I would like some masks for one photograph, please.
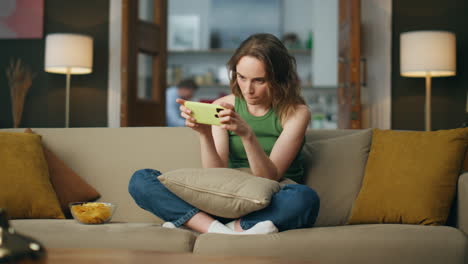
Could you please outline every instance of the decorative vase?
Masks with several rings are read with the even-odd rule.
[[[0,208],[0,263],[13,263],[17,264],[26,263],[46,263],[46,252],[44,247],[40,243],[33,239],[23,235],[16,233],[15,231],[9,224],[6,212],[4,209]]]

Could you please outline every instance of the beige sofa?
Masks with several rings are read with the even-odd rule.
[[[429,226],[385,224],[328,226],[319,222],[314,228],[293,230],[267,235],[238,236],[215,234],[199,234],[183,229],[169,229],[161,227],[161,220],[141,209],[134,203],[127,190],[129,178],[135,170],[143,168],[154,168],[163,172],[184,167],[201,167],[198,136],[188,128],[146,127],[148,128],[104,128],[34,129],[42,136],[45,144],[102,194],[101,201],[114,202],[118,207],[112,222],[104,225],[81,225],[72,220],[48,220],[30,219],[12,220],[11,224],[18,231],[36,238],[47,247],[56,248],[116,248],[167,251],[176,252],[192,252],[196,254],[221,255],[278,256],[289,258],[312,260],[320,264],[333,263],[461,263],[468,263],[468,172],[460,176],[458,190],[458,207],[455,227],[447,226]],[[307,131],[307,144],[330,138],[344,137],[365,132],[360,130],[331,130],[327,131]],[[329,178],[314,188],[320,193],[332,193],[338,189],[349,188]],[[352,167],[353,157],[345,160],[325,160],[319,161],[332,166],[345,166]],[[327,200],[322,200],[321,213],[333,214],[333,208],[327,208]],[[368,146],[362,146],[361,151],[368,152]],[[352,204],[353,199],[349,199],[348,204]],[[359,187],[360,181],[353,184]]]

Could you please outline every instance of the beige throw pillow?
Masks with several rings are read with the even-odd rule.
[[[245,172],[233,169],[223,168],[212,168],[206,169],[194,168],[192,169],[180,169],[168,172],[158,176],[159,181],[176,195],[185,201],[203,211],[213,215],[228,218],[238,218],[251,212],[262,209],[269,205],[272,195],[281,189],[278,182],[260,177],[257,177]]]
[[[346,224],[354,202],[360,190],[362,181],[371,144],[372,134],[372,130],[368,129],[344,136],[307,143],[304,148],[304,159],[306,167],[306,175],[305,184],[317,191],[320,198],[320,208],[318,217],[314,226],[337,226]]]

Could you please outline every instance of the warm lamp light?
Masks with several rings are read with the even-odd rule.
[[[92,72],[93,56],[93,39],[88,36],[76,34],[60,33],[47,35],[45,49],[45,71],[51,73],[66,74],[66,112],[65,116],[66,122],[66,127],[69,127],[69,105],[70,83],[70,74],[88,74]]]
[[[431,128],[431,77],[444,77],[456,75],[456,41],[455,34],[447,31],[413,31],[400,34],[400,72],[402,76],[409,77],[426,77],[426,83],[425,119],[425,130],[430,132]]]

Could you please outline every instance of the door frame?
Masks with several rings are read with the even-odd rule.
[[[167,49],[166,45],[167,23],[165,19],[165,15],[167,11],[167,0],[155,0],[154,19],[160,23],[160,26],[147,22],[138,19],[136,24],[131,25],[132,29],[122,23],[127,19],[134,19],[135,17],[128,17],[130,12],[134,16],[135,0],[114,0],[110,1],[109,14],[109,52],[112,56],[109,56],[108,104],[108,127],[159,125],[165,125],[165,117],[164,112],[160,108],[165,108],[166,73],[166,59]],[[152,99],[140,99],[136,98],[136,91],[129,88],[137,81],[126,71],[130,71],[126,65],[138,55],[138,51],[153,56],[152,91]],[[139,36],[145,35],[150,37],[140,38],[136,43],[122,38],[125,35],[133,36],[132,40]],[[138,50],[136,54],[129,54],[129,45],[136,45]],[[144,119],[151,119],[143,116],[148,114],[157,117],[149,123]],[[160,38],[151,37],[155,31]],[[162,6],[161,5],[165,7],[163,11],[156,7]],[[136,71],[136,67],[129,67]],[[143,118],[137,118],[134,116],[140,116]],[[155,112],[156,105],[158,108]]]
[[[120,116],[121,94],[121,49],[122,27],[122,0],[113,0],[109,2],[110,6],[109,17],[109,60],[108,95],[108,127],[115,128],[120,127]]]
[[[167,0],[148,0],[152,2],[152,21],[146,21],[139,18],[139,9],[142,8],[139,0],[122,0],[122,45],[121,62],[122,66],[121,73],[121,104],[120,125],[124,127],[137,126],[166,126],[165,105],[166,78],[167,60],[167,17],[168,7]],[[150,57],[152,66],[151,79],[151,95],[147,98],[142,98],[138,97],[139,82],[142,81],[139,76],[139,70],[140,64],[139,59],[140,53]]]

